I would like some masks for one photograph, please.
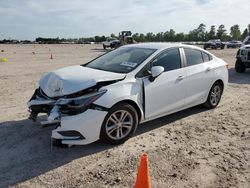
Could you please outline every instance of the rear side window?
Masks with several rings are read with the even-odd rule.
[[[186,56],[187,66],[197,65],[198,64],[203,63],[203,61],[202,52],[198,50],[186,48],[184,48],[185,56]]]
[[[160,66],[164,67],[164,72],[169,71],[181,68],[181,61],[180,57],[179,50],[178,48],[173,48],[175,49],[170,49],[166,51],[157,57],[158,58],[154,61],[153,66]]]
[[[204,62],[207,62],[211,60],[210,54],[209,56],[207,53],[202,52],[202,54]]]

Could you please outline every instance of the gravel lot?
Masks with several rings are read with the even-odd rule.
[[[110,146],[99,141],[86,146],[78,146],[69,148],[51,147],[50,142],[51,131],[54,127],[43,128],[27,119],[28,115],[26,103],[29,99],[38,85],[38,81],[44,73],[61,67],[83,63],[103,53],[101,45],[0,45],[0,58],[7,57],[9,62],[0,62],[0,103],[2,109],[0,113],[0,187],[94,187],[134,187],[140,155],[145,152],[149,154],[151,179],[153,188],[180,187],[237,187],[250,188],[250,70],[243,74],[235,73],[234,68],[235,57],[237,49],[210,50],[216,55],[229,63],[229,84],[218,107],[213,110],[207,110],[200,106],[195,107],[140,125],[135,136],[120,146]],[[49,59],[52,52],[53,59]],[[41,119],[46,118],[42,115]]]

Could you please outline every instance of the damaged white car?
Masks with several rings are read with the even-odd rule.
[[[199,104],[203,104],[209,108],[213,108],[218,105],[228,80],[228,75],[227,64],[223,60],[200,48],[181,44],[157,43],[146,43],[142,44],[137,44],[127,45],[105,54],[84,65],[66,67],[47,74],[39,81],[39,86],[28,103],[31,119],[36,120],[38,113],[47,113],[48,117],[46,121],[40,123],[44,125],[56,125],[56,127],[52,132],[52,139],[68,145],[82,145],[91,143],[99,139],[106,141],[113,144],[119,144],[127,140],[136,130],[138,124],[147,121],[173,113]]]

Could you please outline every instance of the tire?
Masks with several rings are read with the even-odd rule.
[[[221,45],[221,49],[224,49],[225,47],[225,45]]]
[[[120,44],[118,41],[115,45],[115,48],[117,48],[121,45]]]
[[[103,49],[106,49],[106,47],[103,43]]]
[[[113,49],[114,48],[114,44],[110,44],[110,48]]]
[[[215,108],[219,103],[223,92],[223,88],[221,84],[219,82],[215,82],[211,88],[206,101],[203,105],[209,109]]]
[[[101,129],[100,138],[105,142],[116,145],[121,144],[128,140],[135,131],[137,127],[138,123],[138,115],[134,107],[126,103],[119,103],[110,109],[103,122]],[[122,124],[125,123],[127,124]]]
[[[241,73],[245,72],[246,67],[245,66],[243,62],[239,59],[237,60],[236,61],[235,66],[235,70],[237,73]]]
[[[56,139],[52,138],[51,141],[51,145],[55,147],[66,148],[69,146],[66,144],[62,144],[62,140],[60,139]]]

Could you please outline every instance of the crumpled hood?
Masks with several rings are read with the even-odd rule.
[[[39,81],[39,85],[40,87],[47,96],[52,97],[57,97],[72,94],[77,92],[88,88],[94,86],[99,82],[109,81],[123,79],[125,76],[125,74],[115,73],[99,70],[81,66],[80,65],[76,65],[76,66],[65,67],[49,73],[43,76],[41,80]]]

